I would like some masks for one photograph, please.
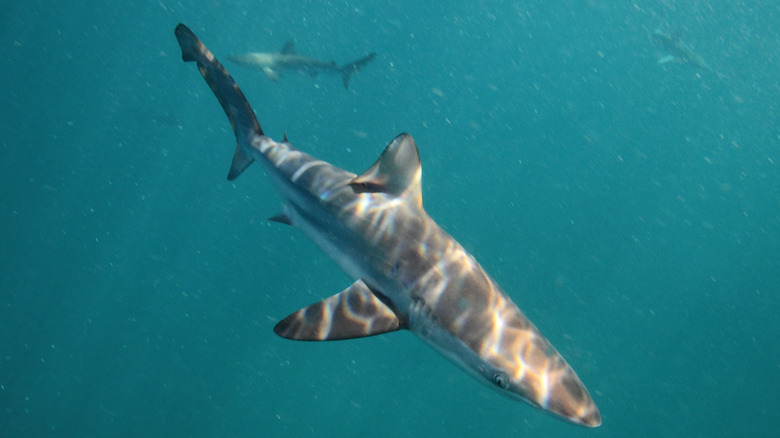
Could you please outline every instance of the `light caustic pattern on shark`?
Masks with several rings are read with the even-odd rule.
[[[285,200],[282,211],[271,219],[299,228],[356,281],[344,291],[302,309],[281,320],[273,330],[282,337],[298,340],[319,341],[365,337],[406,329],[415,334],[467,371],[502,394],[528,403],[576,424],[593,427],[601,424],[600,414],[589,393],[569,365],[464,248],[436,224],[424,211],[421,193],[421,169],[418,149],[411,137],[403,133],[391,142],[373,166],[359,176],[294,149],[287,141],[276,142],[264,135],[251,108],[232,78],[189,29],[180,24],[176,30],[184,61],[196,61],[199,70],[220,102],[233,127],[238,143],[228,178],[235,179],[255,160],[263,167]]]

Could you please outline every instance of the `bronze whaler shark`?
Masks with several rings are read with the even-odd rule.
[[[571,367],[468,252],[429,217],[422,206],[419,152],[411,136],[402,133],[389,144],[374,165],[359,176],[294,149],[286,139],[279,143],[264,135],[254,113],[238,86],[214,56],[186,26],[179,24],[175,31],[185,62],[193,61],[224,109],[238,141],[228,179],[236,179],[254,160],[261,165],[284,199],[282,210],[271,220],[298,227],[356,281],[344,291],[302,309],[281,320],[273,329],[279,336],[293,340],[322,341],[368,337],[406,328],[484,383],[507,396],[525,402],[576,424],[593,427],[601,425],[601,415],[590,395]]]
[[[656,42],[671,53],[671,54],[662,57],[658,60],[658,64],[665,64],[671,62],[677,62],[683,64],[687,64],[707,70],[713,70],[702,56],[694,52],[690,46],[681,40],[679,36],[666,33],[657,28],[653,33],[653,37]]]
[[[270,80],[276,82],[284,72],[296,72],[315,76],[322,72],[327,73],[332,73],[341,75],[344,87],[348,87],[351,76],[374,59],[377,53],[371,53],[365,57],[340,67],[334,62],[327,62],[298,55],[295,50],[293,41],[289,40],[279,53],[272,53],[255,52],[228,56],[230,61],[262,70]]]

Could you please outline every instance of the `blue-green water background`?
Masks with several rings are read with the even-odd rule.
[[[773,436],[780,404],[780,198],[778,104],[780,96],[780,7],[775,1],[453,1],[156,1],[74,2],[10,0],[0,13],[0,348],[0,436],[349,436],[704,436]],[[267,179],[254,167],[232,184],[225,180],[235,143],[227,120],[194,66],[181,62],[173,28],[186,22],[218,57],[249,50],[275,50],[293,37],[300,53],[344,63],[376,50],[377,59],[354,77],[348,91],[335,76],[290,76],[272,84],[262,73],[228,64],[268,134],[280,138],[285,130],[297,147],[354,172],[367,168],[395,135],[406,130],[416,138],[423,162],[425,207],[434,218],[472,252],[576,369],[601,408],[604,424],[597,430],[579,428],[502,397],[477,382],[407,332],[337,343],[294,343],[274,336],[273,323],[298,308],[344,289],[351,281],[297,230],[267,222],[280,205]],[[681,34],[713,67],[712,71],[655,62],[663,54],[650,37],[655,27]]]

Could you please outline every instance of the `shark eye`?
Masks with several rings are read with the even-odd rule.
[[[501,373],[496,373],[493,377],[493,381],[495,385],[503,389],[504,389],[508,388],[509,384],[509,380],[507,376],[505,374]]]

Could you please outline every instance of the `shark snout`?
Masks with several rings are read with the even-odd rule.
[[[547,409],[552,412],[574,423],[589,427],[597,427],[601,425],[601,416],[599,411],[592,398],[578,378],[573,373],[555,382],[550,391]]]

